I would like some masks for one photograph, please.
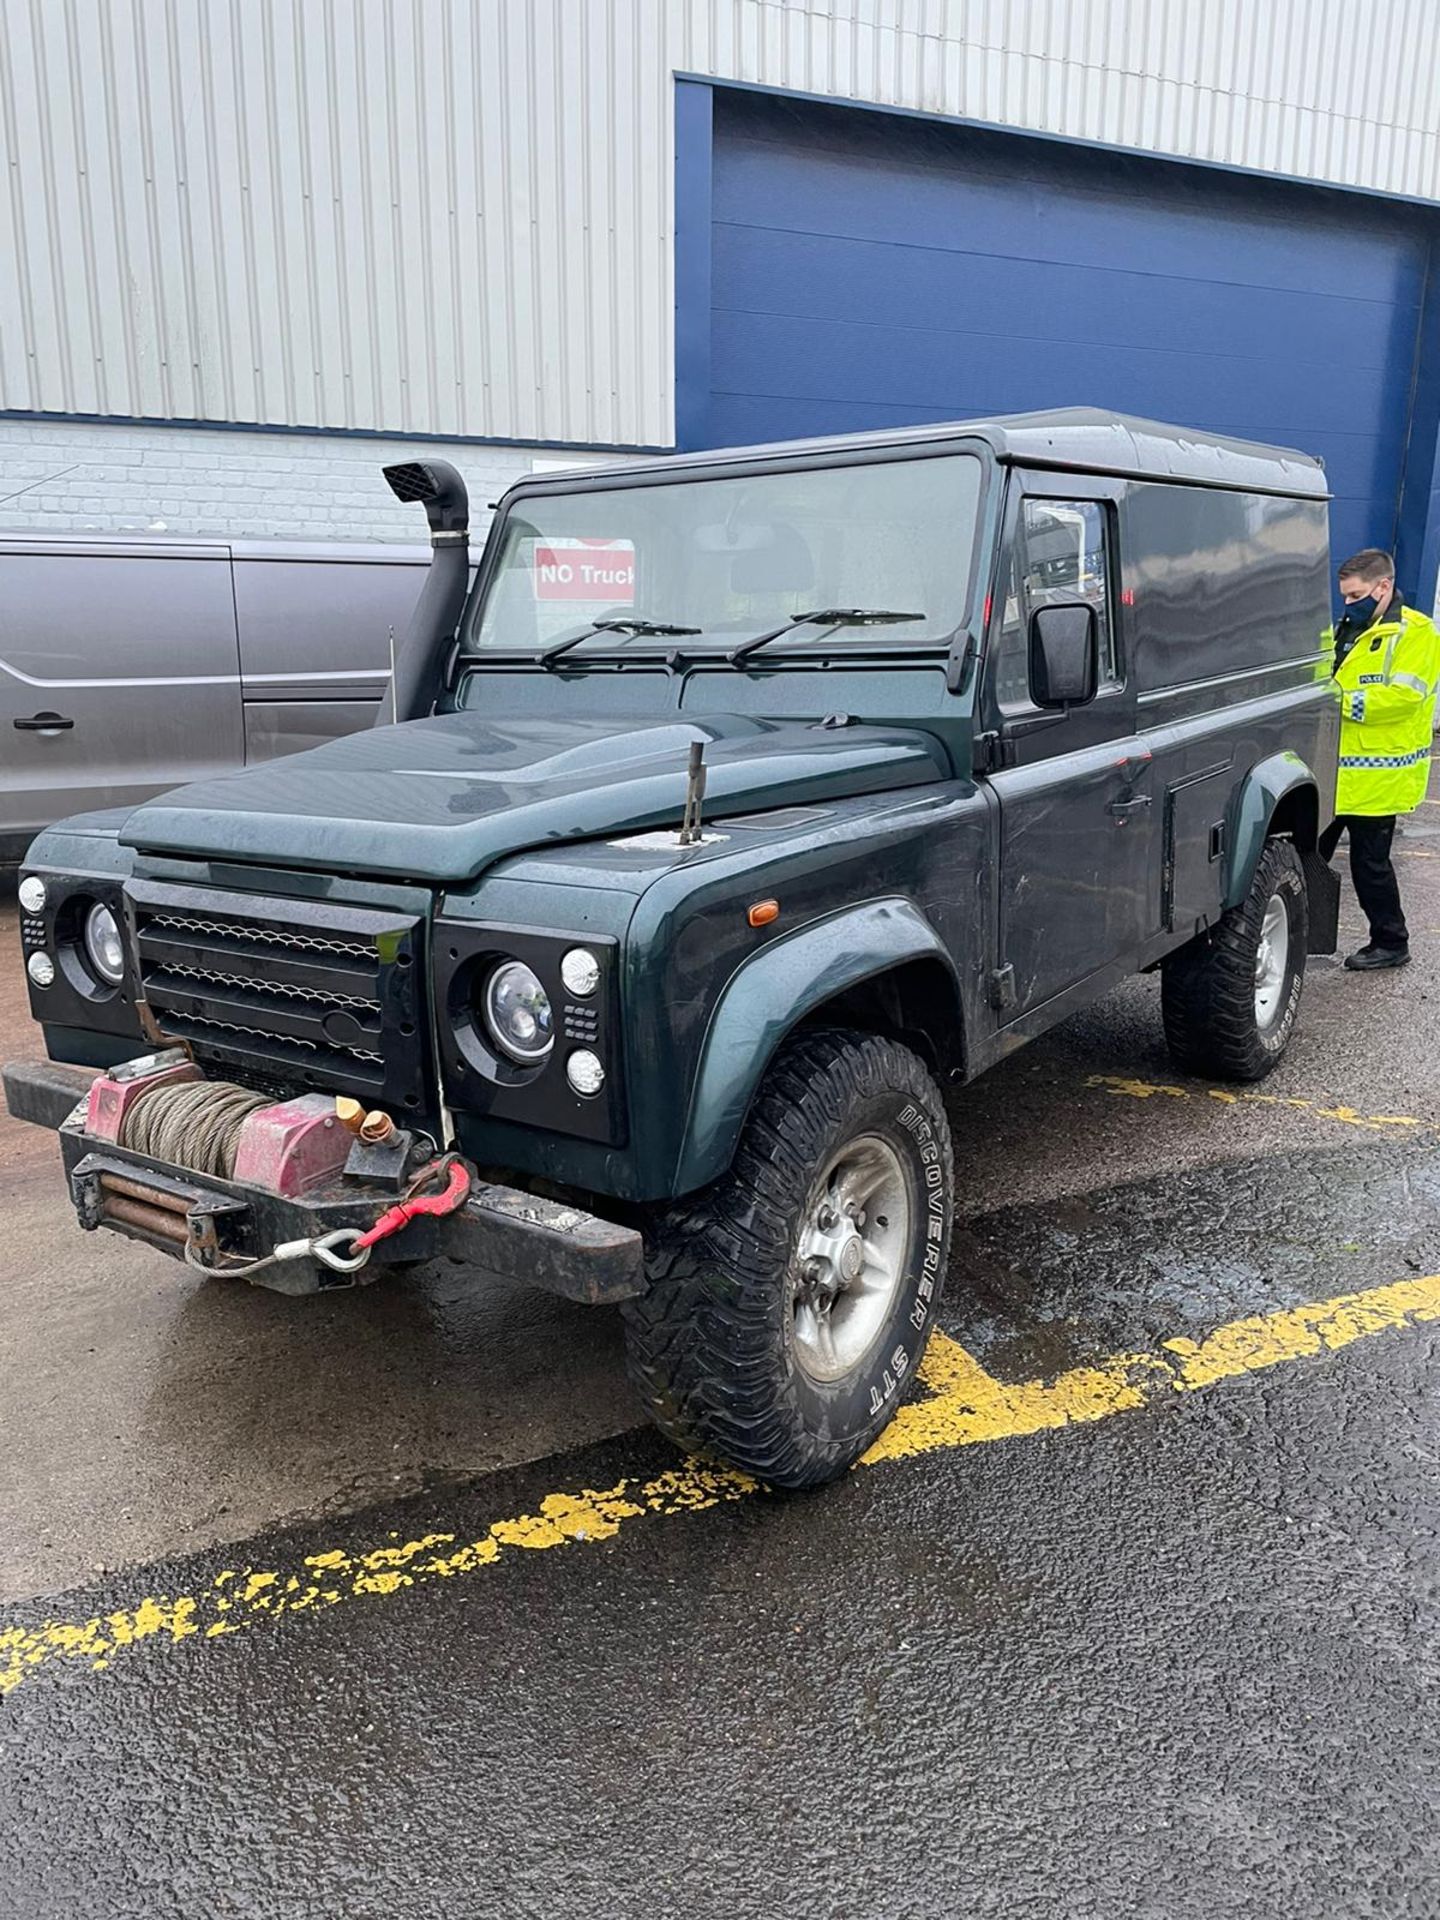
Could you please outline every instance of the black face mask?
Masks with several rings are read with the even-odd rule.
[[[1345,605],[1343,609],[1343,617],[1348,624],[1350,632],[1354,634],[1361,632],[1373,621],[1378,610],[1375,598],[1371,595]]]

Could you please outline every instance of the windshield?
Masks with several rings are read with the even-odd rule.
[[[565,660],[578,666],[587,655],[679,648],[686,654],[722,651],[817,611],[864,610],[867,619],[834,626],[815,620],[774,641],[764,657],[795,648],[912,648],[947,641],[962,622],[970,596],[982,471],[975,455],[961,454],[524,497],[509,512],[488,594],[467,628],[465,650],[542,651],[582,635]],[[693,630],[681,639],[645,632],[646,623]]]

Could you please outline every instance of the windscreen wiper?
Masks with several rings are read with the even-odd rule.
[[[751,638],[729,652],[727,659],[731,666],[743,664],[751,655],[805,624],[811,624],[839,627],[914,621],[927,619],[926,613],[854,608],[832,608],[798,613],[781,626]]]
[[[640,617],[609,617],[593,622],[580,631],[543,650],[538,656],[539,663],[546,667],[580,643],[598,634],[612,632],[641,636],[678,637],[698,635],[703,629],[694,627],[657,622]]]

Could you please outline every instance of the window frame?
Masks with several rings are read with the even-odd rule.
[[[669,468],[596,467],[579,471],[559,485],[551,474],[527,476],[500,497],[456,632],[453,671],[458,674],[495,666],[533,665],[540,656],[533,647],[480,647],[473,644],[500,572],[500,557],[510,514],[535,496],[601,492],[620,488],[674,485],[703,480],[759,478],[774,474],[881,465],[965,455],[977,459],[980,473],[968,563],[968,593],[953,633],[925,641],[887,645],[856,632],[851,645],[828,650],[836,657],[880,658],[899,664],[931,662],[938,654],[958,658],[958,642],[978,623],[988,570],[984,564],[994,491],[1004,472],[988,443],[967,434],[908,442],[849,445],[817,452],[815,443],[800,442],[782,454],[714,460],[682,458]],[[792,648],[781,642],[764,650],[765,661],[825,659],[826,646],[802,639]],[[674,643],[639,642],[625,647],[626,661],[674,661]],[[725,658],[728,646],[685,646],[686,660],[698,665]],[[577,668],[596,658],[581,648],[566,663]]]
[[[1105,574],[1100,674],[1095,699],[1102,702],[1126,693],[1128,681],[1127,652],[1120,615],[1122,600],[1119,588],[1121,559],[1117,502],[1123,482],[1070,472],[1048,474],[1016,473],[998,560],[990,626],[986,636],[986,673],[990,705],[1001,726],[1011,730],[1029,723],[1048,723],[1059,717],[1035,703],[1029,691],[1029,609],[1024,612],[1022,628],[1026,670],[1025,702],[1003,702],[999,693],[1000,636],[1004,628],[1007,577],[1013,576],[1030,504],[1051,508],[1097,508],[1100,514]]]

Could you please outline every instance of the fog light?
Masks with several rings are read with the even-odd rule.
[[[102,903],[97,903],[90,908],[84,927],[84,946],[92,968],[100,980],[111,986],[119,986],[124,979],[124,950],[119,927],[112,909]]]
[[[31,954],[27,961],[27,972],[31,980],[37,987],[46,988],[53,984],[55,977],[55,968],[53,960],[47,953],[36,951]]]
[[[561,976],[564,985],[568,991],[578,997],[586,997],[594,993],[599,983],[600,975],[599,961],[593,953],[583,948],[574,948],[565,953],[561,962]]]
[[[46,904],[47,894],[44,882],[37,876],[30,875],[21,880],[18,890],[18,900],[21,908],[26,914],[37,915],[43,911]]]
[[[567,1078],[573,1090],[582,1095],[593,1096],[601,1090],[605,1081],[605,1069],[596,1055],[588,1050],[579,1050],[570,1054],[566,1063]]]

